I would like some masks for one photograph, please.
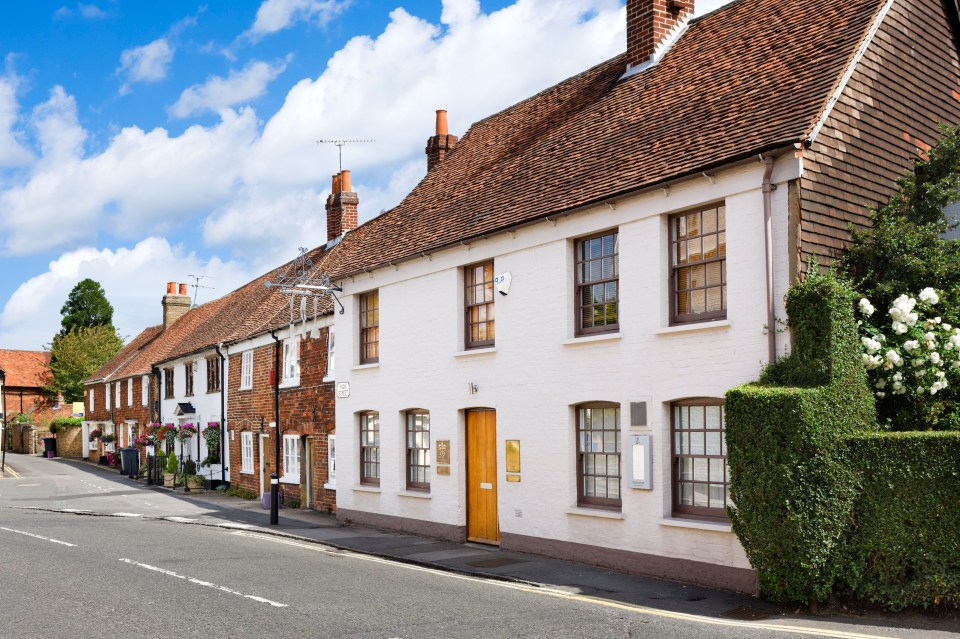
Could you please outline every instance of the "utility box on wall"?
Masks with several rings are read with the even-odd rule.
[[[643,489],[653,489],[652,474],[652,435],[646,434],[631,434],[629,438],[630,446],[630,484],[632,488]]]

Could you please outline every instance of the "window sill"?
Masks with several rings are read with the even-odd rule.
[[[328,383],[335,382],[335,378],[333,377],[325,377],[320,381],[323,383]]]
[[[374,493],[378,494],[381,492],[381,488],[379,486],[369,485],[355,485],[352,490],[355,492],[361,492]]]
[[[456,358],[468,357],[488,354],[492,354],[496,353],[496,347],[485,347],[483,348],[479,348],[460,351],[456,352],[453,356]]]
[[[698,331],[722,329],[730,328],[731,324],[729,320],[715,320],[711,321],[677,325],[659,329],[653,332],[656,335],[660,335]]]
[[[254,471],[250,470],[251,471],[241,470],[240,473],[242,475],[253,475],[254,473]]]
[[[622,512],[599,509],[595,509],[578,507],[568,509],[564,512],[569,515],[600,518],[604,519],[619,520],[623,520],[624,518]]]
[[[243,391],[252,390],[253,387],[251,386],[241,386],[237,388],[237,391]]]
[[[586,335],[565,340],[560,343],[563,345],[576,345],[580,344],[598,342],[620,340],[622,335],[619,331],[615,333],[609,333],[590,335]]]
[[[380,364],[378,361],[374,363],[357,365],[353,366],[351,370],[355,371],[362,370],[379,368]]]
[[[279,478],[279,483],[290,485],[295,485],[299,486],[300,482],[299,478],[295,479],[284,477]]]
[[[396,492],[396,496],[418,499],[432,499],[431,493],[424,491],[401,490]]]
[[[323,484],[323,488],[327,490],[337,491],[336,490],[336,484]]]
[[[218,393],[220,392],[220,389],[212,389],[214,390],[209,390],[206,392],[208,395]]]
[[[701,520],[683,519],[665,517],[660,520],[659,524],[663,526],[703,530],[717,532],[732,532],[732,526],[728,523],[724,524],[719,522],[715,523]]]
[[[279,389],[285,389],[292,388],[300,386],[300,382],[299,377],[295,379],[286,380],[282,380],[278,386]]]

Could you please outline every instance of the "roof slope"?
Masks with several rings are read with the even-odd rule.
[[[337,278],[416,256],[447,245],[698,172],[758,153],[807,139],[884,0],[739,0],[689,23],[687,30],[658,64],[622,81],[626,56],[619,56],[473,125],[455,148],[398,206],[347,235],[331,256],[327,272]]]
[[[5,371],[5,384],[9,387],[40,387],[45,386],[50,358],[50,353],[45,351],[28,351],[0,349],[0,370]]]
[[[163,325],[157,325],[145,329],[83,382],[88,383],[108,380],[115,377],[126,364],[134,358],[158,336],[163,332]]]

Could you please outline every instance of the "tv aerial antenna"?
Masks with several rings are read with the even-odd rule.
[[[339,313],[343,314],[345,309],[335,293],[342,292],[342,287],[333,283],[326,274],[313,274],[313,262],[308,255],[309,250],[300,246],[297,257],[286,274],[277,277],[272,281],[268,281],[263,284],[267,289],[278,288],[280,293],[290,295],[291,323],[294,317],[294,300],[297,296],[301,296],[301,316],[306,314],[306,298],[313,298],[313,310],[315,318],[318,310],[318,298],[330,295],[340,307]]]
[[[204,285],[200,284],[201,281],[210,276],[202,275],[195,275],[189,274],[188,277],[195,281],[190,285],[194,290],[194,298],[192,302],[192,306],[197,306],[198,289],[202,288],[205,289],[214,290],[214,287]]]
[[[315,144],[331,144],[338,147],[338,157],[339,171],[342,172],[342,147],[349,144],[368,143],[372,143],[376,141],[375,139],[333,139],[331,140],[317,140]]]

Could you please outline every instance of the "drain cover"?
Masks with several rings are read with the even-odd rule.
[[[734,609],[721,613],[720,617],[744,621],[754,621],[766,619],[772,616],[771,613],[747,607],[739,607]]]
[[[468,565],[481,568],[496,568],[514,564],[524,563],[528,560],[504,558],[495,558],[493,559],[488,559],[472,562],[468,562]]]

